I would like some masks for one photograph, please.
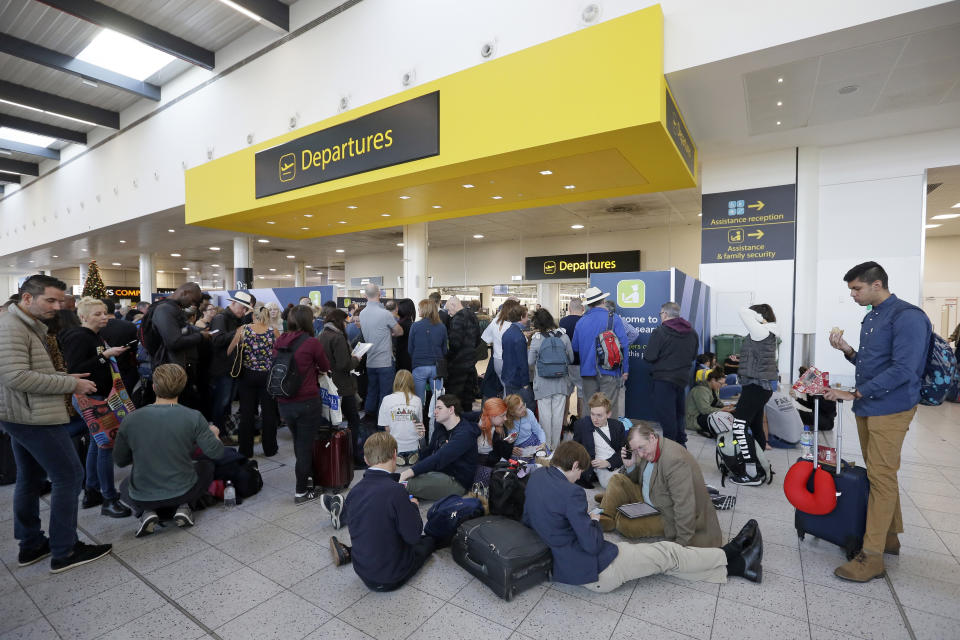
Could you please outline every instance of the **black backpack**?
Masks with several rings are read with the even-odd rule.
[[[138,331],[138,338],[143,345],[150,356],[155,356],[163,345],[162,338],[155,328],[153,323],[153,319],[155,311],[161,304],[176,304],[179,311],[179,304],[171,300],[165,299],[151,305],[142,319]]]
[[[516,520],[521,520],[525,502],[525,488],[529,476],[519,477],[518,473],[525,464],[521,461],[512,460],[498,463],[491,473],[489,489],[489,510],[491,515],[500,515]]]
[[[304,333],[288,346],[279,347],[268,372],[267,391],[272,397],[292,398],[298,393],[303,382],[294,357],[296,352],[309,336]]]

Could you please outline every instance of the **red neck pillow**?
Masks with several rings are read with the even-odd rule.
[[[833,476],[821,467],[817,468],[813,478],[814,490],[812,494],[807,488],[810,475],[814,473],[812,461],[802,460],[792,465],[785,476],[783,488],[788,501],[800,511],[812,515],[825,515],[833,511],[836,506],[836,488]]]

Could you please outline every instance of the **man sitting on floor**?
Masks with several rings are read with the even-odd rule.
[[[364,444],[364,459],[369,466],[360,482],[350,490],[344,509],[344,514],[351,537],[352,547],[342,544],[335,536],[329,539],[335,567],[352,561],[356,573],[371,590],[383,592],[398,589],[419,570],[435,548],[434,538],[422,535],[423,523],[417,502],[398,481],[396,473],[398,448],[396,440],[387,432],[377,432],[370,436]]]
[[[599,499],[602,512],[599,521],[604,531],[616,530],[628,537],[644,537],[661,536],[680,545],[698,547],[718,547],[723,539],[716,511],[708,493],[700,467],[688,450],[678,443],[662,437],[646,424],[632,427],[627,436],[627,446],[620,452],[626,473],[612,476],[606,491]],[[618,512],[618,506],[643,501],[659,510],[659,514],[630,518]]]
[[[437,500],[453,494],[463,495],[472,484],[477,465],[477,442],[480,435],[479,426],[461,419],[459,401],[455,395],[445,394],[437,399],[434,413],[437,426],[431,437],[429,447],[418,462],[400,475],[400,482],[409,481],[407,487],[408,493],[420,499]]]
[[[610,592],[630,580],[660,573],[694,581],[701,580],[714,583],[725,583],[728,576],[741,576],[756,583],[762,580],[762,538],[756,520],[750,520],[732,540],[722,547],[705,549],[686,547],[667,541],[645,544],[622,542],[615,544],[605,540],[596,514],[588,515],[585,491],[574,484],[581,474],[590,464],[590,458],[583,446],[576,442],[567,441],[560,444],[553,455],[550,467],[536,470],[528,479],[523,523],[535,530],[551,549],[553,557],[553,581],[583,586],[593,592]]]
[[[585,447],[591,459],[591,467],[584,470],[580,484],[590,489],[595,479],[604,489],[623,464],[619,452],[626,442],[624,424],[618,419],[612,417],[612,403],[603,392],[596,392],[588,401],[589,415],[574,423],[574,440]]]
[[[187,384],[187,372],[178,364],[164,364],[154,368],[152,385],[157,398],[155,403],[137,410],[126,417],[118,432],[113,453],[115,463],[121,467],[134,464],[130,476],[121,483],[120,491],[123,502],[129,504],[139,515],[140,521],[136,536],[141,537],[152,533],[160,520],[160,513],[166,516],[174,510],[173,518],[179,527],[193,526],[194,522],[190,505],[206,494],[213,479],[215,465],[213,461],[220,458],[224,452],[217,427],[208,423],[200,412],[178,404],[178,397]],[[197,445],[209,459],[193,461],[191,456]]]

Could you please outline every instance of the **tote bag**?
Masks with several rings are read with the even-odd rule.
[[[322,412],[322,416],[329,421],[332,426],[337,427],[343,420],[341,408],[340,404],[341,400],[337,387],[329,376],[325,374],[318,377],[318,386],[321,394]]]
[[[73,394],[73,405],[88,427],[92,438],[100,449],[112,449],[122,420],[136,408],[123,384],[115,358],[111,357],[109,361],[111,368],[112,386],[110,391],[105,399],[98,399],[82,394]]]

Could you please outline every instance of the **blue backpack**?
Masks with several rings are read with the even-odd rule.
[[[462,497],[458,495],[450,495],[434,503],[427,513],[427,519],[423,532],[435,539],[438,548],[449,546],[453,539],[460,524],[465,521],[484,515],[484,506],[479,499]]]
[[[950,389],[954,385],[958,375],[957,359],[948,342],[936,334],[932,332],[923,377],[921,381],[920,404],[930,406],[939,406],[947,396]]]
[[[543,334],[536,362],[536,374],[543,378],[560,378],[566,376],[568,371],[568,362],[566,349],[559,332],[555,331],[548,334]]]

